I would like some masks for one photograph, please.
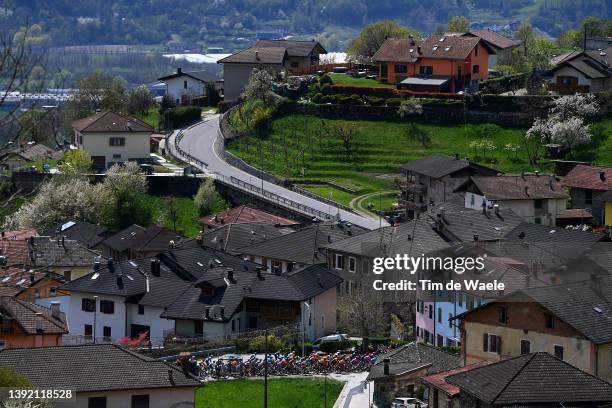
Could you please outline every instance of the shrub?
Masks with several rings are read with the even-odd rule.
[[[459,346],[444,346],[440,347],[437,347],[441,350],[451,354],[460,354],[461,350],[461,347]]]
[[[322,102],[322,98],[324,98],[324,97],[321,93],[317,93],[311,98],[312,102],[313,102],[318,104]]]
[[[322,341],[319,346],[320,351],[328,353],[334,353],[340,351],[348,350],[352,348],[357,346],[357,342],[350,340],[344,340],[340,341]]]
[[[333,81],[331,77],[328,73],[324,73],[319,79],[319,82],[322,87],[325,84],[332,85],[333,83]]]
[[[380,97],[372,96],[373,97],[368,97],[366,100],[370,105],[375,106],[381,106],[385,104],[385,100],[384,99]]]
[[[313,344],[310,342],[305,342],[304,345],[304,355],[308,355],[312,353],[313,349]],[[295,348],[296,351],[300,356],[302,352],[302,343],[298,343]]]
[[[398,107],[401,105],[402,99],[397,97],[395,98],[389,98],[385,101],[387,106],[391,106]]]
[[[265,344],[266,336],[259,336],[252,339],[249,343],[249,352],[257,352],[261,353],[266,351],[266,346]],[[267,335],[267,348],[268,352],[272,352],[277,351],[283,348],[284,344],[283,340],[273,335]]]
[[[201,118],[202,108],[198,106],[180,106],[169,109],[162,117],[162,120],[167,121],[165,124],[170,126],[174,128],[178,128],[184,126]]]

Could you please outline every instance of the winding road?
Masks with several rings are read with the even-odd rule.
[[[220,114],[206,114],[201,122],[182,131],[182,136],[179,140],[179,145],[182,151],[202,163],[191,163],[199,168],[207,175],[226,180],[238,180],[242,188],[248,187],[283,198],[313,209],[319,212],[333,216],[339,215],[341,219],[356,225],[372,230],[379,227],[380,220],[332,207],[328,204],[303,195],[297,192],[266,181],[233,166],[224,160],[221,154],[224,146],[219,129]],[[179,132],[173,132],[167,144],[172,154],[185,161],[190,161],[174,150],[175,140]],[[384,220],[382,225],[388,225]]]

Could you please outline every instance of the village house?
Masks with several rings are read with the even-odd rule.
[[[433,35],[426,39],[418,39],[411,37],[407,39],[387,39],[373,56],[373,61],[378,64],[378,79],[382,81],[397,84],[398,88],[424,92],[458,92],[467,89],[477,89],[480,81],[488,78],[489,62],[489,55],[495,53],[492,47],[479,37],[473,37],[453,35],[439,36]]]
[[[534,352],[547,352],[588,373],[608,381],[612,380],[612,330],[607,317],[612,310],[612,306],[609,295],[612,285],[610,278],[593,278],[586,281],[519,290],[457,316],[460,320],[462,347],[462,357],[464,364],[471,364],[482,360],[497,361]]]
[[[225,226],[229,224],[250,223],[260,222],[264,221],[281,226],[286,226],[299,225],[299,222],[286,218],[275,215],[247,205],[241,205],[217,214],[204,216],[199,219],[199,223],[207,228],[212,229]]]
[[[157,79],[164,82],[166,87],[166,96],[170,98],[176,105],[187,105],[196,103],[196,98],[205,98],[207,94],[206,84],[212,83],[216,90],[222,91],[223,85],[223,81],[219,79],[217,75],[204,70],[198,71],[184,71],[180,68],[177,68],[177,72]]]
[[[603,224],[608,232],[608,235],[612,230],[612,189],[606,192],[601,194],[594,199],[599,202],[604,209],[604,215]]]
[[[604,220],[604,203],[600,200],[596,200],[596,197],[609,190],[612,190],[612,167],[578,164],[559,181],[561,185],[569,189],[570,197],[570,205],[572,209],[585,209],[591,212],[592,216],[596,218],[601,225]]]
[[[156,225],[145,228],[135,224],[132,225],[104,239],[99,245],[104,256],[112,258],[116,261],[139,258],[150,257],[167,250],[172,246],[179,246],[184,238],[181,234]]]
[[[53,401],[53,406],[59,408],[106,408],[121,407],[144,408],[193,408],[195,403],[195,394],[200,382],[178,366],[138,354],[114,344],[91,344],[87,345],[15,349],[0,351],[0,367],[8,368],[25,377],[36,386],[42,389],[70,390],[76,394],[74,399]]]
[[[484,408],[523,407],[527,408],[560,407],[602,408],[610,406],[612,399],[612,385],[573,366],[569,363],[544,352],[523,355],[484,366],[466,366],[471,369],[454,372],[444,377],[445,388],[460,392],[453,392],[452,405],[445,405],[450,408],[455,407],[467,408],[478,407]],[[430,407],[445,407],[430,399]],[[423,382],[431,385],[431,377],[426,377]],[[434,388],[434,394],[438,388]]]
[[[498,173],[496,170],[485,167],[472,162],[467,159],[460,159],[458,155],[454,157],[442,154],[433,154],[402,165],[401,169],[404,179],[401,183],[402,196],[401,201],[406,205],[407,217],[411,218],[417,213],[427,210],[428,206],[451,201],[460,201],[460,196],[454,194],[454,190],[465,182],[473,175],[494,176]]]
[[[292,69],[296,70],[319,64],[319,56],[328,52],[316,41],[274,40],[259,40],[254,46],[231,55],[220,60],[217,62],[224,65],[224,100],[235,100],[240,96],[249,79],[254,68],[267,70],[275,75],[279,75]]]
[[[454,191],[464,194],[464,206],[468,208],[485,211],[492,209],[497,205],[501,208],[508,208],[527,222],[555,226],[557,215],[565,211],[569,197],[562,186],[558,183],[554,176],[549,175],[531,174],[524,174],[517,175],[499,175],[495,177],[488,177],[476,175],[471,177]]]
[[[114,112],[106,111],[97,113],[91,116],[77,120],[71,124],[74,131],[73,144],[76,148],[88,151],[91,156],[94,168],[98,171],[103,171],[115,164],[122,163],[133,160],[150,158],[150,136],[154,129],[148,124],[138,119]]]
[[[488,65],[489,71],[493,71],[497,65],[510,65],[512,58],[512,51],[521,43],[496,32],[490,29],[480,29],[478,30],[472,30],[463,34],[463,36],[474,37],[478,37],[490,47],[495,52],[488,55]]]
[[[460,367],[460,356],[447,353],[426,344],[413,342],[381,356],[371,368],[366,380],[374,382],[374,403],[378,406],[389,406],[396,397],[418,397],[422,395],[419,378],[430,375]]]
[[[39,143],[31,142],[17,145],[11,142],[4,149],[0,150],[0,170],[13,172],[27,167],[27,163],[37,160],[48,160],[55,161],[60,160],[63,156],[63,152],[51,148]]]
[[[58,237],[76,241],[85,248],[99,250],[101,249],[100,245],[109,231],[103,226],[81,221],[70,220],[61,223],[54,228],[52,228],[42,234],[43,236]]]
[[[62,276],[67,280],[72,280],[84,275],[89,272],[93,263],[101,258],[100,253],[82,246],[79,242],[58,236],[54,238],[42,236],[40,237],[32,237],[27,240],[28,250],[28,265],[34,269],[43,269],[56,274]]]
[[[259,221],[255,222],[247,222],[227,224],[217,228],[207,231],[199,236],[203,245],[237,255],[241,254],[241,248],[295,232],[294,228],[280,226],[267,221]]]
[[[460,388],[452,384],[446,383],[446,378],[453,375],[469,371],[476,368],[490,364],[490,362],[481,362],[465,366],[450,370],[437,373],[420,378],[420,382],[424,388],[423,399],[433,408],[462,408],[459,398]]]
[[[59,303],[52,303],[50,308],[43,307],[11,296],[0,296],[0,350],[15,348],[44,347],[62,345],[62,336],[68,333],[68,327],[64,313],[60,312]]]
[[[603,50],[571,51],[552,58],[551,63],[552,68],[547,72],[550,78],[549,83],[549,89],[558,94],[593,93],[612,90],[612,76],[611,59],[612,47]]]

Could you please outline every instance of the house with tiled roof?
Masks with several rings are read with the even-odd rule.
[[[299,222],[290,219],[266,212],[248,205],[243,205],[226,210],[217,214],[204,216],[199,219],[199,223],[210,229],[221,227],[230,224],[247,223],[260,222],[264,221],[281,226],[288,226],[301,224]]]
[[[180,233],[166,229],[158,225],[154,225],[146,228],[135,224],[133,224],[105,239],[99,244],[104,255],[117,261],[137,258],[150,257],[167,250],[174,245],[179,246],[184,238]]]
[[[256,222],[246,222],[226,224],[220,227],[207,231],[199,236],[203,245],[233,254],[240,255],[240,248],[269,240],[295,232],[295,230],[289,227],[283,227],[268,221],[258,221]]]
[[[57,236],[53,238],[46,236],[31,237],[27,240],[28,252],[28,264],[32,269],[41,270],[52,272],[64,277],[67,280],[75,279],[89,272],[94,262],[101,259],[101,255],[99,251],[92,250],[87,248],[76,241]]]
[[[27,163],[37,160],[60,160],[63,156],[63,152],[51,148],[43,144],[32,142],[17,145],[13,143],[9,143],[9,145],[0,151],[0,169],[11,171],[16,171],[22,168],[26,167]]]
[[[560,180],[560,184],[564,187],[568,188],[570,193],[570,204],[572,209],[588,209],[601,224],[604,219],[604,204],[602,200],[595,199],[606,191],[612,190],[612,167],[594,165],[578,164]]]
[[[52,303],[50,308],[45,307],[10,296],[1,296],[0,301],[0,349],[55,346],[62,344],[62,336],[68,333],[68,327],[65,314],[60,311],[59,303]]]
[[[77,148],[86,150],[91,156],[94,168],[99,171],[103,171],[115,164],[127,162],[128,160],[145,159],[150,158],[150,136],[153,132],[153,127],[141,120],[133,117],[129,117],[117,112],[105,111],[96,113],[90,116],[72,122],[73,134],[72,144]]]
[[[490,177],[475,175],[453,191],[463,194],[465,207],[485,211],[494,210],[496,205],[500,208],[507,208],[511,210],[527,222],[555,226],[557,215],[563,212],[567,207],[568,195],[563,187],[554,176],[535,173],[523,173],[519,175],[498,175],[494,177]]]
[[[551,63],[552,68],[548,71],[549,81],[549,88],[556,93],[561,94],[573,94],[577,92],[591,93],[607,91],[612,89],[612,83],[611,79],[612,71],[611,65],[612,61],[612,47],[601,50],[571,51],[552,58]]]
[[[608,381],[612,380],[612,325],[610,321],[612,314],[612,282],[610,277],[602,278],[593,277],[579,282],[522,289],[508,294],[456,317],[460,320],[463,363],[469,364],[484,360],[491,361],[498,361],[534,352],[547,352],[590,374]]]
[[[573,366],[570,361],[564,361],[545,352],[539,352],[523,355],[484,366],[471,366],[471,369],[445,376],[444,382],[460,392],[454,394],[453,403],[458,407],[484,407],[489,408],[506,407],[523,407],[527,408],[558,407],[604,408],[612,405],[612,384],[607,382]],[[431,402],[429,406],[437,406]]]
[[[50,229],[42,234],[43,236],[58,237],[64,237],[70,240],[74,240],[78,242],[83,246],[90,249],[100,249],[99,245],[105,238],[108,232],[106,228],[100,225],[90,223],[76,220],[69,220],[60,223],[55,227]]]
[[[394,399],[400,397],[418,397],[419,378],[436,373],[454,369],[460,366],[460,359],[458,355],[454,355],[423,343],[413,342],[381,356],[371,368],[366,380],[374,382],[374,403],[378,406],[389,406]]]
[[[489,59],[488,64],[489,70],[494,70],[497,65],[508,65],[511,61],[512,51],[521,43],[492,30],[487,28],[487,29],[472,30],[462,35],[465,36],[476,37],[480,38],[492,48],[495,52],[489,54]]]
[[[435,153],[414,161],[408,162],[400,167],[403,177],[400,187],[402,191],[401,196],[402,203],[406,206],[407,218],[414,218],[414,214],[428,209],[431,204],[435,205],[452,201],[460,201],[461,197],[455,194],[454,190],[469,179],[473,175],[493,176],[499,173],[496,170],[479,165],[466,158],[461,158],[457,155],[453,156]]]
[[[207,92],[206,85],[211,82],[218,91],[222,90],[223,86],[223,81],[215,74],[205,70],[193,71],[184,71],[179,67],[176,72],[157,79],[165,83],[166,91],[166,96],[170,98],[175,104],[192,104],[195,98],[203,98],[207,96]]]
[[[259,40],[255,45],[228,56],[217,62],[223,64],[224,80],[224,100],[234,100],[239,98],[254,68],[264,69],[276,75],[290,70],[308,67],[319,64],[319,56],[328,52],[316,41],[278,40]]]
[[[447,382],[446,378],[453,375],[470,371],[473,369],[491,364],[485,361],[433,374],[420,378],[421,385],[424,390],[424,399],[428,401],[433,406],[444,408],[461,408],[459,398],[460,388]]]
[[[474,37],[455,35],[433,35],[425,39],[417,39],[412,37],[405,39],[390,38],[385,41],[372,57],[373,61],[378,64],[378,77],[381,81],[397,84],[398,88],[426,92],[458,92],[468,88],[478,88],[478,82],[488,77],[489,61],[489,55],[495,53],[493,48],[479,37]]]
[[[85,345],[16,349],[0,351],[0,367],[7,368],[25,377],[38,388],[45,389],[69,389],[76,394],[73,399],[53,401],[53,406],[59,408],[82,407],[96,408],[133,407],[166,408],[170,407],[185,408],[194,406],[196,389],[200,386],[200,382],[176,364],[171,364],[142,355],[113,344],[91,344]]]

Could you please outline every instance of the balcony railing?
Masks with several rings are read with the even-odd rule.
[[[273,320],[277,319],[286,320],[293,320],[297,318],[297,314],[295,308],[286,306],[262,306],[260,307],[260,311],[263,318]]]
[[[553,83],[549,84],[549,89],[562,95],[569,95],[577,93],[588,93],[590,88],[589,86],[585,85],[568,85]]]
[[[427,190],[427,186],[424,185],[419,183],[407,182],[401,182],[399,187],[403,190],[410,192],[417,193],[423,193]]]

